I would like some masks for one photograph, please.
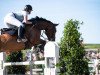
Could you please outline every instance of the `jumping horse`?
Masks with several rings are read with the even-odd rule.
[[[55,24],[50,21],[43,18],[36,17],[31,19],[28,21],[32,22],[32,25],[25,24],[25,35],[24,35],[27,39],[29,41],[25,42],[19,42],[15,41],[17,40],[17,35],[11,35],[7,33],[5,32],[7,31],[3,32],[3,34],[0,35],[0,52],[10,52],[19,51],[25,49],[29,49],[33,46],[35,46],[39,44],[41,44],[45,45],[46,41],[40,38],[41,32],[41,30],[44,30],[47,37],[49,41],[55,41],[56,27],[58,24]],[[0,32],[2,33],[2,31]]]

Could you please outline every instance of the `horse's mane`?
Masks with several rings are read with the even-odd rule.
[[[36,21],[45,21],[51,23],[53,23],[51,21],[47,20],[44,18],[36,16],[35,18],[31,18],[29,21],[33,22]]]

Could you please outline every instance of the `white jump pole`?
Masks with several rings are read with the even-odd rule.
[[[55,42],[50,41],[48,42],[47,42],[44,48],[44,52],[45,62],[44,75],[60,75],[56,73],[59,72],[59,70],[56,66],[56,65],[59,61],[59,47],[57,43]]]
[[[5,62],[5,58],[6,56],[4,52],[1,52],[0,55],[0,75],[6,75],[6,71],[3,63]]]

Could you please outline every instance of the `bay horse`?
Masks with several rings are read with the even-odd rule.
[[[17,36],[15,35],[11,35],[7,33],[1,34],[0,37],[0,52],[10,52],[19,51],[25,49],[29,49],[33,46],[40,44],[45,44],[46,42],[46,41],[41,39],[40,37],[41,33],[41,30],[45,30],[45,33],[49,41],[55,41],[56,27],[58,24],[55,24],[50,21],[43,18],[36,17],[31,19],[28,21],[32,22],[32,25],[29,25],[25,24],[25,37],[26,37],[28,41],[24,43],[25,42],[19,42],[19,43],[15,40],[17,40]]]

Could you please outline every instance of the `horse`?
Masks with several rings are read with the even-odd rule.
[[[40,38],[41,32],[41,30],[44,30],[47,37],[49,41],[55,41],[56,27],[58,24],[55,24],[50,21],[40,17],[37,17],[29,19],[30,23],[31,22],[33,23],[29,25],[30,24],[25,24],[25,35],[24,35],[27,39],[29,41],[25,42],[19,42],[15,41],[17,40],[17,35],[11,35],[5,32],[4,33],[0,35],[0,52],[13,52],[22,50],[26,49],[30,49],[30,48],[39,44],[41,44],[45,45],[46,41]]]

